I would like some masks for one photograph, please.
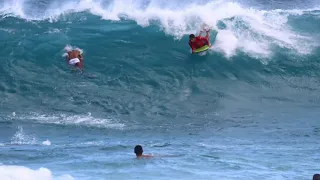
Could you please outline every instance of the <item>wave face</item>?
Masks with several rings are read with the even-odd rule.
[[[167,34],[172,35],[177,38],[181,38],[185,35],[196,30],[201,24],[205,23],[214,28],[217,34],[215,46],[212,48],[216,50],[220,49],[229,56],[236,54],[236,50],[240,49],[249,54],[257,54],[269,56],[273,49],[279,46],[283,48],[292,49],[301,53],[310,53],[314,47],[318,45],[313,36],[310,36],[308,30],[313,29],[314,33],[320,28],[314,23],[319,18],[319,8],[314,8],[315,3],[309,3],[309,9],[291,9],[283,10],[279,9],[271,10],[261,10],[245,7],[240,4],[235,2],[215,1],[203,1],[192,3],[194,1],[177,1],[144,0],[98,1],[91,0],[71,1],[30,1],[15,0],[13,1],[4,1],[1,10],[5,17],[10,14],[25,19],[42,21],[44,20],[55,21],[59,24],[68,20],[83,21],[82,26],[89,26],[92,24],[86,24],[87,20],[92,15],[102,18],[105,23],[112,21],[131,20],[143,27],[150,26],[154,24]],[[308,23],[295,28],[291,28],[301,21]],[[73,18],[67,16],[75,12]]]
[[[176,167],[170,167],[174,159],[162,163],[153,162],[149,168],[150,173],[140,177],[146,179],[160,176],[156,170],[164,167],[169,177],[233,179],[258,179],[262,175],[275,179],[281,179],[279,173],[294,179],[310,176],[310,169],[317,164],[314,160],[298,155],[302,153],[316,156],[313,144],[319,136],[319,126],[317,122],[320,102],[319,74],[320,60],[320,10],[319,1],[270,1],[170,0],[1,0],[0,5],[0,70],[0,123],[0,146],[4,147],[0,154],[4,154],[3,165],[13,164],[31,171],[44,167],[56,173],[53,177],[68,174],[77,179],[96,178],[126,179],[134,170],[125,158],[131,157],[132,147],[141,140],[148,149],[170,153],[178,151],[191,156],[176,159]],[[188,34],[198,32],[203,24],[210,26],[212,47],[205,53],[192,55],[188,44]],[[80,47],[85,53],[85,73],[81,74],[70,69],[62,56],[66,46]],[[196,156],[186,141],[201,149],[201,161],[192,161],[196,167],[188,161]],[[11,146],[31,155],[31,161],[19,152],[10,154]],[[106,172],[96,167],[94,163],[107,163],[110,169]],[[99,154],[102,149],[114,155],[111,159]],[[123,176],[112,176],[113,172],[119,172],[119,168],[125,172]],[[83,165],[72,158],[81,158],[90,165]],[[213,160],[216,174],[205,168],[213,166]],[[290,166],[278,163],[280,158],[283,162],[292,162]],[[300,164],[296,164],[296,157],[301,157]],[[222,153],[213,157],[210,152]],[[231,149],[235,150],[233,154],[225,153]],[[299,176],[294,169],[302,170]],[[42,152],[41,156],[30,150]],[[67,158],[66,165],[60,157]],[[118,152],[124,153],[124,157],[119,157]],[[117,165],[119,159],[125,164]],[[234,175],[222,174],[227,171]],[[245,154],[242,160],[237,157]],[[78,171],[84,168],[89,172]],[[307,148],[304,152],[300,145]],[[98,154],[102,159],[94,158]],[[197,169],[198,174],[191,169]]]

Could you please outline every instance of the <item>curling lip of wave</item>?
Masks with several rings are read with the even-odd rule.
[[[28,15],[27,8],[25,8],[25,1],[21,0],[13,0],[8,2],[3,2],[2,8],[0,5],[0,14],[5,15],[10,15],[30,20],[45,20],[49,19],[53,20],[58,18],[59,16],[71,13],[88,11],[95,15],[101,16],[103,19],[114,20],[120,20],[121,17],[134,18],[140,17],[145,20],[164,17],[169,19],[173,17],[184,15],[186,19],[190,16],[196,16],[201,19],[203,14],[208,14],[208,12],[214,12],[216,16],[220,16],[221,10],[226,10],[229,8],[233,8],[229,11],[221,13],[224,14],[229,13],[230,16],[243,13],[243,11],[251,11],[266,14],[279,13],[299,15],[316,11],[314,13],[318,15],[320,8],[317,7],[305,9],[291,9],[287,10],[277,9],[266,11],[268,10],[257,10],[250,8],[243,8],[240,4],[233,2],[226,2],[220,1],[208,2],[205,4],[195,4],[195,3],[185,6],[181,9],[172,9],[158,6],[151,3],[143,8],[139,5],[135,5],[135,3],[121,0],[115,1],[106,6],[103,5],[99,2],[88,0],[80,0],[79,2],[69,1],[61,3],[55,2],[48,6],[48,8],[38,15]]]
[[[146,6],[142,8],[138,2],[118,0],[105,6],[99,2],[90,0],[83,0],[78,2],[68,1],[63,4],[55,2],[48,6],[43,14],[29,17],[24,10],[23,1],[16,0],[8,4],[5,4],[1,12],[10,12],[15,15],[25,19],[58,21],[60,16],[70,13],[87,11],[104,19],[117,21],[124,18],[136,21],[137,24],[144,27],[155,21],[160,22],[158,24],[165,33],[173,35],[176,39],[181,39],[184,35],[195,32],[203,22],[213,27],[218,32],[212,50],[221,52],[228,57],[234,56],[239,49],[247,54],[260,57],[269,58],[273,51],[272,48],[274,45],[293,50],[301,54],[308,54],[312,52],[317,43],[312,40],[313,37],[298,34],[291,29],[287,23],[289,14],[299,15],[317,10],[318,8],[302,10],[272,10],[268,11],[242,7],[240,4],[232,2],[213,1],[205,4],[191,4],[178,9],[163,8],[155,3],[150,3]],[[223,22],[226,26],[225,30],[218,27],[218,22]],[[207,12],[215,12],[213,14]]]

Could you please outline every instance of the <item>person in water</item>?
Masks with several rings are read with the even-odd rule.
[[[72,47],[68,46],[65,49],[66,53],[64,55],[66,58],[68,64],[78,68],[83,72],[84,71],[83,64],[83,60],[84,58],[82,54],[83,54],[83,51],[79,48],[77,48],[73,49]]]
[[[208,45],[210,47],[211,45],[209,41],[210,39],[210,32],[209,34],[210,30],[208,28],[206,31],[206,35],[205,37],[201,36],[201,35],[203,31],[200,31],[200,32],[199,36],[195,36],[194,34],[190,34],[189,37],[189,44],[192,50],[192,53],[195,53],[195,50],[204,46],[204,45]]]
[[[320,174],[314,174],[313,179],[314,180],[320,180]]]
[[[143,149],[141,145],[136,145],[134,149],[134,153],[135,153],[137,158],[149,158],[154,156],[151,155],[143,155]]]

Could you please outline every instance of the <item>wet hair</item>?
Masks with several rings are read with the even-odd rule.
[[[313,180],[320,180],[320,174],[314,174],[313,176]]]
[[[195,35],[194,34],[190,34],[189,37],[189,39],[195,38]]]
[[[134,149],[134,153],[137,155],[142,155],[143,151],[143,149],[141,145],[136,145]]]

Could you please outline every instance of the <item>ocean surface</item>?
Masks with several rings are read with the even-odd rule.
[[[47,180],[57,179],[64,180],[143,179],[147,180],[170,179],[255,180],[259,179],[276,180],[310,180],[315,173],[320,173],[320,4],[320,0],[192,0],[0,0],[0,180]],[[190,33],[198,33],[202,24],[212,27],[211,36],[212,47],[205,53],[191,54],[187,39]],[[78,47],[84,50],[84,74],[71,69],[62,56],[66,46]],[[138,144],[142,144],[145,153],[155,155],[150,159],[136,159],[132,149]]]

